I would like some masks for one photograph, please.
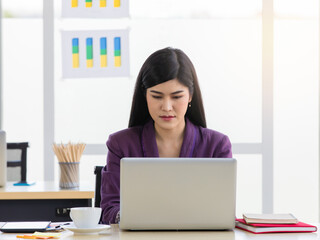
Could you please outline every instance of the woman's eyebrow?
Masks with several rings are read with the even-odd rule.
[[[180,93],[184,92],[184,90],[177,90],[179,91],[172,92],[171,95],[179,94]],[[150,92],[163,95],[163,93],[155,90],[150,90]]]
[[[171,95],[178,94],[184,92],[184,90],[179,90],[174,92],[170,94],[173,94]]]
[[[150,90],[150,92],[158,94],[162,94],[163,96],[163,93],[155,90]]]

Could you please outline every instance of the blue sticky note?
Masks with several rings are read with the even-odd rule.
[[[120,37],[115,37],[114,40],[114,50],[120,50],[121,48]]]
[[[88,38],[87,37],[86,42],[87,47],[88,45],[92,46],[93,42],[93,39],[92,38]]]

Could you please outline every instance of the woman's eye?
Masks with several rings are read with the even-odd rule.
[[[177,99],[178,99],[182,97],[183,96],[175,96],[172,98]]]
[[[160,99],[162,97],[160,96],[153,95],[152,97],[156,99]]]

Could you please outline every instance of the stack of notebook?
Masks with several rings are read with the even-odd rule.
[[[291,214],[243,214],[243,219],[236,219],[236,227],[253,233],[266,233],[287,232],[313,232],[317,231],[317,227],[312,225],[301,222]]]

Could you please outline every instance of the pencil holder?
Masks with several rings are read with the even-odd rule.
[[[79,186],[79,163],[81,162],[59,162],[60,170],[60,180],[59,184],[60,188],[78,188]]]
[[[60,180],[59,184],[60,188],[78,188],[79,186],[79,165],[81,156],[84,150],[86,145],[82,143],[74,144],[73,145],[70,141],[67,145],[65,145],[61,143],[60,145],[53,143],[53,150],[57,157],[59,162],[60,170]]]

